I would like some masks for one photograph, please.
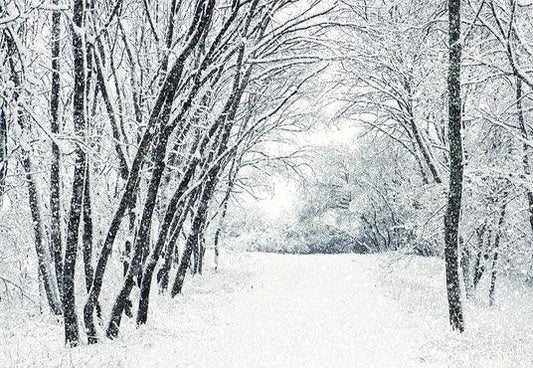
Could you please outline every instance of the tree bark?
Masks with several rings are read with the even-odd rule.
[[[61,315],[62,313],[60,297],[54,279],[51,267],[52,263],[50,256],[50,251],[45,244],[43,234],[41,213],[36,185],[32,175],[32,167],[28,151],[23,151],[23,164],[26,175],[29,202],[33,225],[35,240],[35,245],[37,256],[39,272],[48,303],[54,315]]]
[[[90,176],[90,166],[87,160],[86,165],[83,199],[83,219],[84,223],[83,234],[83,254],[85,277],[86,286],[87,292],[89,292],[94,275],[94,269],[92,265],[93,241],[93,233],[92,210],[91,199]]]
[[[229,199],[239,170],[239,161],[236,156],[232,161],[229,171],[227,188],[224,197],[222,201],[222,210],[219,221],[218,226],[215,233],[214,240],[214,259],[215,271],[218,271],[219,263],[219,240],[228,208],[229,203]]]
[[[5,190],[8,164],[7,153],[7,121],[5,117],[3,106],[0,106],[0,208],[2,207]]]
[[[67,236],[63,276],[64,319],[66,344],[73,347],[79,345],[79,335],[78,320],[75,302],[75,272],[79,235],[79,227],[81,217],[86,166],[86,154],[78,142],[76,149],[76,158],[74,170],[73,186],[67,230]],[[74,80],[73,113],[74,129],[78,139],[84,140],[86,120],[85,112],[86,90],[84,37],[82,33],[84,29],[85,5],[85,0],[75,0],[73,4],[73,14],[72,43],[74,59]]]
[[[214,192],[215,187],[216,175],[218,175],[218,170],[214,169],[210,174],[200,199],[198,209],[194,217],[192,226],[191,233],[187,238],[185,248],[171,292],[171,297],[174,297],[181,292],[183,285],[186,273],[190,263],[192,253],[195,247],[197,247],[198,235],[203,225],[203,223],[207,217],[208,204]]]
[[[108,338],[115,338],[118,334],[122,313],[127,302],[141,263],[143,250],[150,237],[150,226],[162,175],[165,167],[165,159],[167,142],[169,137],[160,133],[160,139],[156,154],[157,161],[153,170],[152,175],[144,208],[136,238],[136,243],[134,247],[134,251],[123,286],[116,300],[112,309],[111,316],[107,329],[106,334]]]
[[[458,245],[458,238],[461,208],[463,177],[463,155],[461,130],[462,126],[460,64],[461,66],[461,44],[460,36],[461,18],[460,14],[461,6],[461,0],[449,0],[448,8],[449,12],[449,59],[448,92],[449,128],[448,132],[450,155],[450,172],[448,202],[444,222],[446,278],[447,292],[450,322],[452,329],[464,332],[464,324],[459,276]]]
[[[137,318],[137,325],[145,324],[147,320],[150,290],[153,274],[169,232],[171,228],[171,224],[175,215],[179,203],[182,203],[182,198],[194,174],[197,165],[193,162],[189,167],[168,205],[156,245],[150,255],[149,259],[145,265],[142,279],[139,303]]]
[[[495,238],[494,245],[493,259],[491,275],[491,280],[489,294],[489,305],[493,306],[495,298],[495,287],[497,275],[497,265],[499,256],[499,252],[501,236],[502,228],[504,221],[506,210],[506,203],[504,203],[501,210],[500,215],[498,222],[498,226],[497,231]]]
[[[59,148],[55,141],[52,141],[52,158],[50,176],[50,197],[51,227],[50,238],[53,251],[57,283],[62,300],[63,290],[63,267],[62,244],[61,219],[61,203],[60,180],[60,162],[61,158]],[[60,27],[61,13],[55,10],[52,14],[52,31],[51,40],[52,44],[51,57],[51,67],[52,71],[51,80],[50,112],[51,116],[51,133],[57,136],[60,132],[59,113],[60,88],[61,88],[60,80],[61,80],[60,74],[61,70],[60,65]],[[60,0],[54,0],[53,4],[58,5]]]
[[[179,265],[179,250],[177,246],[177,241],[182,231],[183,225],[192,208],[194,203],[197,199],[199,190],[195,190],[191,195],[185,208],[180,210],[180,212],[176,214],[171,227],[171,236],[165,252],[164,262],[157,275],[157,278],[159,283],[160,293],[163,293],[167,290],[169,281],[169,274],[173,264]]]
[[[473,287],[474,291],[475,291],[484,272],[485,266],[488,259],[488,252],[490,249],[491,239],[492,235],[490,234],[492,233],[489,229],[486,243],[487,245],[485,247],[485,243],[483,240],[487,223],[486,221],[481,228],[476,229],[478,240],[478,249],[476,255],[473,273]]]

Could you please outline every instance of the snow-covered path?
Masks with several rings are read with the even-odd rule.
[[[532,318],[527,306],[533,305],[531,291],[515,289],[509,299],[502,293],[502,306],[490,309],[479,305],[467,305],[467,333],[460,335],[448,331],[442,262],[437,259],[416,258],[401,265],[391,265],[390,260],[397,258],[380,255],[295,256],[245,253],[227,256],[226,263],[217,275],[209,269],[205,275],[187,280],[183,295],[173,300],[155,295],[152,299],[150,318],[147,325],[138,331],[132,321],[125,321],[119,340],[68,350],[62,347],[62,326],[43,321],[27,320],[27,326],[8,338],[0,352],[0,361],[18,367],[251,367],[400,367],[530,367],[533,360]]]
[[[411,352],[413,342],[408,333],[411,321],[402,324],[399,307],[383,296],[377,287],[373,271],[363,257],[331,256],[262,256],[263,263],[256,262],[260,271],[251,278],[246,292],[241,293],[229,304],[220,310],[210,349],[212,353],[204,356],[207,366],[215,366],[222,361],[229,367],[385,367],[400,366],[403,362],[406,367],[414,364]]]

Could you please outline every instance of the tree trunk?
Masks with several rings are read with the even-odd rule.
[[[527,130],[522,103],[523,95],[522,81],[520,77],[516,76],[516,105],[518,114],[518,118],[519,126],[522,138],[526,141],[530,138]],[[529,151],[530,149],[527,143],[524,142],[523,145],[523,160],[522,158],[524,173],[528,177],[531,173],[529,158]],[[529,221],[532,231],[533,229],[533,192],[526,186],[526,194],[528,202],[529,217]]]
[[[493,259],[491,275],[491,280],[489,294],[489,305],[493,307],[495,296],[495,287],[497,275],[497,264],[499,256],[499,252],[502,228],[506,211],[506,202],[502,207],[499,219],[498,224],[497,232],[495,237],[494,246]]]
[[[22,147],[22,163],[25,171],[28,188],[29,202],[33,225],[35,238],[35,243],[38,261],[39,274],[42,279],[44,288],[50,308],[55,315],[59,315],[62,313],[61,306],[60,293],[57,287],[56,280],[53,276],[51,254],[50,250],[45,244],[43,236],[41,212],[39,204],[37,188],[32,175],[32,167],[29,152]],[[25,124],[25,112],[19,103],[20,93],[22,89],[22,82],[21,77],[17,71],[13,57],[9,57],[8,61],[11,72],[10,78],[13,83],[15,88],[13,96],[17,111],[17,122],[23,132],[29,129]],[[14,55],[17,53],[17,45],[9,33],[4,33],[8,51]],[[1,120],[4,121],[4,134],[7,134],[7,121],[3,114],[3,110],[0,109],[2,113]],[[4,157],[5,165],[7,165],[7,157]]]
[[[166,166],[165,162],[166,148],[169,137],[170,136],[161,131],[159,139],[160,139],[155,157],[157,160],[152,171],[152,175],[145,204],[135,242],[134,251],[123,286],[115,301],[106,333],[107,337],[112,339],[117,337],[120,325],[121,317],[138,273],[141,264],[143,251],[150,238],[150,226],[162,175]]]
[[[7,172],[8,165],[7,150],[7,121],[5,117],[3,106],[0,106],[0,208],[2,207],[3,201],[3,197],[5,192],[5,188]]]
[[[473,287],[473,282],[471,262],[472,256],[471,251],[468,245],[464,243],[463,237],[460,237],[461,261],[460,263],[462,271],[463,276],[463,280],[465,287],[466,296],[469,300],[473,295],[474,288]]]
[[[53,276],[53,272],[51,268],[52,262],[50,255],[50,251],[45,244],[43,236],[42,223],[41,215],[36,184],[32,176],[32,167],[28,151],[23,151],[23,165],[25,170],[28,192],[29,202],[33,225],[35,240],[35,245],[37,256],[39,273],[48,302],[48,303],[54,315],[62,315],[61,303],[58,290]]]
[[[83,235],[83,255],[86,286],[87,292],[89,292],[91,287],[94,274],[94,269],[92,265],[93,241],[93,233],[92,210],[91,200],[90,177],[90,166],[87,160],[86,165],[83,200],[83,218],[84,222]]]
[[[61,219],[60,167],[60,151],[58,146],[55,141],[52,141],[52,158],[50,176],[50,200],[51,222],[51,229],[50,238],[53,251],[57,282],[61,298],[63,294],[63,267],[62,244]],[[55,10],[52,14],[52,33],[51,40],[52,44],[51,57],[51,67],[52,71],[51,80],[50,112],[51,116],[51,133],[57,136],[60,132],[59,114],[60,86],[60,27],[61,13]],[[60,0],[54,0],[53,4],[57,5]]]
[[[114,241],[119,230],[125,211],[130,208],[137,192],[139,175],[157,128],[164,126],[168,123],[169,114],[163,113],[163,109],[168,109],[168,104],[172,102],[180,81],[185,61],[195,46],[199,36],[206,28],[207,22],[214,7],[214,2],[210,1],[207,9],[198,5],[194,19],[201,19],[199,23],[191,25],[190,32],[195,34],[175,62],[167,75],[158,95],[142,138],[130,170],[130,174],[119,205],[114,215],[108,231],[99,257],[91,290],[84,308],[84,319],[89,344],[97,343],[96,331],[93,314],[100,294],[104,274]],[[122,305],[117,308],[123,309]]]
[[[76,150],[76,160],[74,170],[73,188],[70,207],[70,211],[67,229],[67,236],[63,276],[63,283],[65,338],[67,346],[79,346],[79,337],[78,320],[75,302],[75,272],[79,233],[79,229],[82,207],[86,166],[86,156],[84,151],[78,143]],[[85,4],[85,0],[75,0],[73,4],[73,20],[72,43],[74,59],[74,80],[73,113],[74,129],[78,139],[84,140],[86,120],[85,112],[86,90],[84,41],[83,37]]]
[[[239,164],[236,156],[232,161],[231,166],[229,170],[229,174],[228,185],[222,203],[222,210],[219,221],[218,226],[215,233],[214,240],[214,259],[215,271],[218,271],[219,263],[219,240],[228,208],[229,200],[237,175],[239,168]]]
[[[198,209],[194,217],[191,232],[187,239],[184,252],[182,256],[178,270],[171,292],[171,297],[174,297],[181,292],[183,285],[187,269],[188,269],[193,251],[197,247],[198,235],[207,217],[208,204],[214,192],[215,186],[216,175],[218,175],[218,170],[214,170],[210,173],[209,177],[199,201]]]
[[[170,137],[170,132],[165,129],[161,129],[159,136],[159,141],[153,156],[156,161],[153,169],[147,196],[136,239],[134,251],[122,289],[117,298],[113,307],[110,321],[107,330],[107,337],[114,338],[117,336],[120,323],[120,317],[126,305],[134,282],[134,278],[138,276],[142,262],[142,258],[150,238],[150,230],[152,218],[161,181],[165,167],[165,160],[167,144]],[[165,108],[165,114],[170,114],[170,105]]]
[[[206,247],[206,243],[204,235],[205,231],[205,230],[208,226],[206,224],[199,235],[200,236],[199,243],[198,261],[197,270],[198,274],[202,275],[203,271],[204,255],[205,255]]]
[[[474,280],[474,289],[476,289],[486,269],[487,264],[490,256],[490,252],[492,244],[492,228],[487,233],[486,245],[480,249],[477,255],[475,267]]]
[[[461,62],[461,47],[460,34],[461,18],[460,14],[461,0],[449,0],[449,68],[448,83],[449,115],[449,126],[450,172],[448,202],[444,221],[445,247],[446,280],[450,322],[452,329],[464,332],[464,326],[459,275],[458,248],[458,239],[461,205],[463,178],[463,158],[461,130],[462,126],[460,66]]]
[[[137,325],[145,324],[147,320],[150,290],[153,274],[169,232],[171,228],[171,224],[175,216],[178,205],[184,202],[182,198],[194,174],[196,166],[196,162],[192,162],[171,199],[167,208],[156,245],[152,251],[148,260],[145,265],[142,279],[137,319]]]
[[[410,96],[411,100],[408,102],[408,121],[411,131],[424,160],[430,171],[432,176],[435,183],[442,183],[442,181],[436,167],[433,162],[433,161],[423,140],[420,132],[418,128],[416,123],[413,109],[413,105],[412,96]],[[409,85],[407,85],[409,95],[411,95],[411,89]]]
[[[171,227],[171,236],[166,249],[164,262],[157,275],[160,289],[160,293],[164,293],[167,290],[169,281],[169,274],[173,264],[175,265],[179,265],[179,250],[177,245],[177,241],[182,231],[183,225],[192,208],[194,203],[197,199],[199,190],[195,190],[191,195],[185,208],[181,210],[179,214],[176,214]]]

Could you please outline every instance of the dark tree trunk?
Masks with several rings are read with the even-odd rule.
[[[216,185],[215,181],[218,174],[218,170],[212,170],[199,201],[198,209],[194,217],[192,225],[191,233],[187,238],[184,252],[182,256],[178,270],[171,292],[171,296],[174,297],[181,292],[183,285],[186,273],[190,263],[193,250],[197,247],[198,235],[207,217],[208,205],[214,191]]]
[[[492,264],[491,279],[489,294],[489,304],[491,307],[494,303],[495,295],[495,287],[497,275],[497,264],[499,256],[499,250],[500,246],[501,234],[505,216],[506,210],[506,203],[502,207],[500,215],[498,222],[498,226],[494,242],[493,260]]]
[[[453,329],[464,332],[464,325],[459,277],[458,244],[458,238],[462,196],[463,176],[462,126],[460,66],[461,62],[461,47],[460,34],[461,18],[460,14],[461,6],[461,0],[449,0],[449,64],[448,87],[449,111],[449,126],[450,172],[448,202],[444,221],[446,280],[450,322]]]
[[[488,246],[486,247],[484,240],[485,230],[487,226],[487,221],[481,226],[475,229],[478,242],[478,246],[474,261],[472,280],[473,291],[475,291],[484,271],[484,264],[483,257],[487,260],[488,254],[486,249],[489,249],[490,247],[491,238],[490,231],[488,236],[487,241]]]
[[[177,245],[177,241],[181,233],[184,222],[191,211],[194,203],[197,200],[198,192],[197,190],[191,194],[186,207],[180,211],[180,213],[175,215],[175,217],[171,226],[171,236],[165,252],[164,262],[157,275],[158,283],[159,281],[160,292],[163,293],[167,290],[169,281],[169,276],[172,265],[179,265],[179,250]]]
[[[175,62],[164,81],[152,110],[149,120],[130,170],[130,174],[119,205],[114,215],[104,242],[97,264],[92,288],[84,308],[84,316],[85,326],[90,344],[97,342],[96,331],[93,312],[96,306],[101,290],[103,277],[112,248],[115,239],[121,224],[125,211],[131,206],[136,194],[139,174],[153,140],[157,128],[167,124],[168,114],[163,114],[163,109],[168,109],[167,105],[171,103],[178,87],[185,61],[197,42],[198,34],[204,31],[211,13],[215,4],[211,0],[207,9],[198,6],[196,10],[195,19],[201,19],[200,23],[191,25],[190,31],[196,33]],[[117,305],[118,309],[122,310],[124,306]],[[199,16],[205,10],[205,15]]]
[[[413,136],[425,162],[430,171],[432,176],[435,183],[442,183],[442,181],[433,160],[428,151],[428,147],[426,147],[420,132],[416,123],[413,108],[413,104],[412,100],[408,102],[407,112],[408,110],[408,123],[411,130],[412,136]],[[409,94],[411,95],[411,89],[408,83],[407,88]],[[412,96],[409,97],[412,99]]]
[[[149,260],[145,265],[142,280],[140,297],[137,318],[137,323],[138,325],[146,323],[148,313],[149,297],[153,274],[169,232],[174,217],[179,203],[182,203],[182,198],[194,174],[196,166],[194,161],[189,167],[168,205],[158,238],[156,245],[152,251]]]
[[[32,167],[29,152],[22,148],[22,163],[25,171],[28,188],[29,202],[35,238],[35,244],[38,261],[39,274],[42,280],[47,299],[52,311],[56,315],[62,314],[61,305],[60,294],[57,288],[56,279],[53,277],[51,268],[53,263],[50,257],[51,253],[49,248],[45,244],[43,236],[41,212],[40,209],[37,188],[32,175]],[[10,78],[14,85],[13,99],[17,106],[17,122],[23,132],[29,129],[25,123],[25,112],[19,104],[20,92],[22,89],[22,81],[20,76],[16,69],[16,64],[12,56],[8,60],[11,72]],[[10,54],[17,55],[17,47],[10,33],[4,32],[6,44]],[[0,110],[2,114],[1,118],[4,122],[7,131],[7,121],[3,114],[3,110]],[[7,157],[5,157],[6,164],[7,166]]]
[[[106,333],[108,338],[116,338],[120,325],[121,317],[138,273],[142,260],[143,249],[149,241],[151,221],[162,176],[165,166],[165,162],[166,148],[169,136],[162,133],[160,139],[155,157],[157,158],[156,165],[152,171],[152,175],[144,208],[136,238],[135,243],[134,251],[123,286],[113,306],[110,319]]]
[[[81,217],[85,176],[86,155],[79,143],[76,150],[76,158],[74,170],[73,188],[70,207],[70,212],[68,221],[63,278],[64,318],[66,344],[70,346],[79,346],[79,331],[75,300],[75,273],[80,221]],[[83,141],[85,133],[86,118],[85,113],[86,82],[85,75],[85,49],[83,35],[84,26],[85,0],[75,0],[73,4],[73,14],[72,43],[74,59],[74,80],[73,113],[74,129],[78,139]]]
[[[35,245],[37,256],[39,272],[48,303],[54,315],[62,315],[61,304],[58,291],[55,284],[51,268],[52,262],[50,258],[50,252],[45,244],[43,236],[42,223],[41,215],[36,184],[32,176],[32,167],[28,151],[23,151],[23,164],[26,176],[28,191],[29,202],[33,225],[35,240]]]
[[[50,195],[51,229],[50,238],[54,257],[55,269],[58,287],[62,300],[63,288],[62,282],[63,276],[62,238],[61,225],[61,206],[60,183],[60,151],[58,146],[55,141],[52,141],[52,158],[50,176]],[[50,106],[51,120],[51,133],[56,135],[60,133],[59,112],[60,86],[60,24],[61,14],[58,10],[52,13],[52,50],[51,52],[52,66]],[[59,4],[59,0],[54,0],[55,5]]]
[[[204,235],[205,231],[205,228],[207,228],[207,224],[206,224],[199,235],[200,236],[199,243],[198,259],[197,270],[198,274],[202,274],[203,273],[203,269],[204,257],[206,249],[206,243]]]
[[[229,200],[239,168],[239,162],[236,156],[232,161],[232,163],[229,172],[229,179],[226,191],[224,197],[222,201],[222,210],[219,221],[218,226],[215,233],[214,240],[214,250],[215,256],[214,261],[215,267],[215,271],[218,271],[219,263],[219,240],[228,208]]]
[[[83,218],[84,222],[83,235],[83,254],[85,277],[87,292],[89,292],[91,287],[94,275],[94,269],[92,265],[93,241],[93,233],[92,210],[91,200],[90,177],[90,166],[87,160],[86,165],[83,200]]]
[[[7,153],[7,121],[5,117],[3,106],[0,106],[0,208],[3,202],[3,198],[5,191],[6,180],[8,164]]]
[[[474,278],[473,282],[474,286],[474,290],[476,289],[484,273],[489,259],[492,241],[492,229],[487,232],[487,239],[485,243],[481,243],[476,257],[476,261],[474,271]]]

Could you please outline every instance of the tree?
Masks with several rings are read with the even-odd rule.
[[[85,45],[83,32],[85,23],[85,0],[75,0],[73,7],[72,47],[74,58],[74,85],[73,108],[73,118],[75,134],[80,141],[76,148],[76,158],[69,217],[67,227],[67,235],[63,273],[63,297],[65,334],[66,344],[73,347],[79,345],[79,330],[75,299],[75,282],[74,282],[78,244],[80,219],[81,219],[84,187],[87,160],[85,152],[81,145],[84,141],[86,125],[86,90]]]
[[[448,96],[448,135],[450,155],[450,170],[449,187],[447,208],[444,220],[445,260],[446,270],[446,281],[450,322],[453,329],[464,332],[464,325],[459,277],[459,227],[460,223],[463,180],[463,158],[462,135],[461,76],[461,0],[450,0],[448,9],[449,13],[449,49]]]

